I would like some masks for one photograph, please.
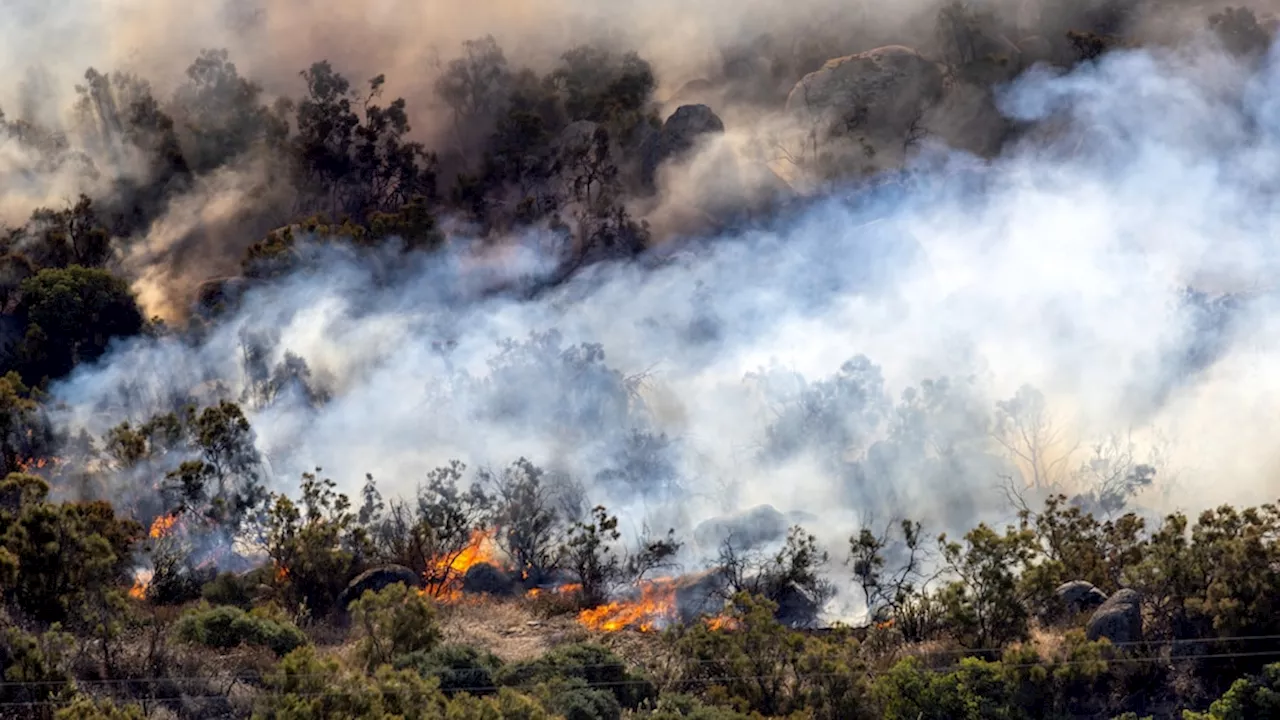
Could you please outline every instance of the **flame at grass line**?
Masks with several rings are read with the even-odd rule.
[[[567,595],[579,592],[582,588],[581,583],[569,583],[549,588],[531,588],[526,593],[526,597],[531,598],[536,598],[544,594],[544,592],[559,595]]]
[[[719,615],[705,618],[705,622],[710,629],[714,631],[725,631],[738,629],[740,625],[738,618],[725,615]]]
[[[649,632],[657,630],[676,619],[676,581],[670,577],[644,582],[640,587],[640,597],[633,601],[614,601],[598,607],[581,611],[578,616],[579,622],[587,628],[598,631],[611,632],[627,629],[636,629],[642,632]]]
[[[681,620],[678,605],[677,591],[687,578],[662,578],[644,582],[639,587],[640,597],[632,600],[617,600],[601,606],[581,611],[578,615],[578,623],[591,630],[605,632],[616,632],[626,630],[634,630],[644,633],[657,631]],[[740,625],[737,617],[721,614],[702,618],[709,628],[714,631],[737,629]]]

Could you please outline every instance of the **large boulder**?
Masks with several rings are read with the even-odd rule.
[[[694,530],[694,539],[699,548],[713,552],[727,542],[731,543],[734,549],[740,552],[749,550],[783,539],[789,527],[787,516],[770,505],[760,505],[743,512],[714,518],[700,523]]]
[[[517,577],[512,573],[488,563],[478,563],[468,568],[462,580],[462,588],[464,592],[476,594],[485,594],[505,597],[515,595],[519,586]]]
[[[701,573],[685,576],[676,581],[675,599],[676,609],[682,623],[687,624],[702,616],[719,614],[724,608],[728,594],[726,578],[723,573],[717,570],[709,570]]]
[[[723,122],[708,105],[682,105],[665,121],[660,131],[648,138],[642,151],[641,179],[647,187],[652,187],[658,166],[668,160],[682,155],[691,150],[702,136],[710,134],[722,134],[726,130]]]
[[[345,609],[367,591],[377,592],[396,583],[402,583],[411,588],[422,587],[422,579],[420,575],[403,566],[397,565],[387,565],[365,571],[352,580],[338,598],[339,606]]]
[[[676,107],[701,104],[706,105],[716,104],[716,102],[722,94],[714,83],[704,78],[700,78],[689,81],[683,85],[664,102],[665,107]]]
[[[198,314],[206,316],[221,309],[233,308],[245,294],[257,284],[254,279],[241,276],[229,276],[205,280],[196,289],[195,307]]]
[[[1143,635],[1143,625],[1141,607],[1141,596],[1137,591],[1130,589],[1122,589],[1110,596],[1091,616],[1086,629],[1087,638],[1092,641],[1105,637],[1115,643],[1128,643],[1140,641]]]
[[[809,629],[817,625],[822,608],[822,603],[809,592],[793,583],[789,583],[770,598],[778,605],[775,615],[776,619],[785,626],[796,629]]]
[[[862,138],[878,150],[888,150],[903,143],[904,138],[911,134],[927,109],[938,101],[944,90],[944,77],[942,67],[910,48],[902,46],[888,46],[861,53],[829,60],[822,68],[803,77],[790,92],[786,104],[787,111],[806,129],[814,129],[824,136],[846,136]]]
[[[1084,581],[1070,581],[1059,586],[1054,592],[1059,616],[1073,617],[1084,612],[1092,612],[1106,602],[1107,595],[1091,583]]]

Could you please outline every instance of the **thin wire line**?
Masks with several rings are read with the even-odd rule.
[[[751,676],[737,675],[707,678],[691,678],[682,680],[680,684],[710,684],[719,682],[787,678],[806,679],[844,677],[848,673],[799,673],[778,672]],[[1164,655],[1148,655],[1096,660],[1067,660],[1051,663],[1024,663],[1002,664],[1002,669],[1023,669],[1049,666],[1053,667],[1119,663],[1135,663],[1165,660]],[[270,689],[259,693],[256,698],[289,696],[307,698],[369,695],[380,696],[407,694],[413,691],[353,690],[333,690],[303,693],[286,692],[278,689]],[[1280,649],[1270,651],[1213,653],[1195,656],[1194,660],[1263,657],[1280,657]],[[537,686],[535,682],[515,685],[481,685],[450,688],[451,692],[493,692],[505,687],[511,689],[530,689]],[[157,702],[187,699],[224,699],[225,694],[190,695],[181,694],[172,696],[133,698],[134,701]],[[589,683],[590,688],[640,686],[652,684],[648,679]],[[0,707],[31,707],[68,704],[68,700],[45,700],[41,701],[0,703]],[[936,674],[951,672],[954,668],[919,668],[925,672]],[[291,677],[335,677],[331,673],[288,676]]]
[[[1280,634],[1219,638],[1199,638],[1180,640],[1156,640],[1111,642],[1109,646],[1119,648],[1140,646],[1167,645],[1173,647],[1184,645],[1280,640]],[[159,676],[135,678],[105,679],[75,681],[77,685],[101,685],[173,682],[194,682],[208,680],[228,680],[221,676],[202,675],[198,676]],[[1007,647],[943,649],[907,655],[913,657],[939,657],[975,655],[1007,651]],[[43,685],[64,685],[66,681],[0,681],[0,689],[12,687],[29,687]],[[592,669],[624,667],[628,664],[621,659],[614,663],[573,664],[575,668]],[[721,659],[709,659],[695,660],[680,661],[685,665],[708,665],[722,663]],[[332,673],[315,673],[311,674],[290,674],[293,678],[332,677]],[[260,677],[259,674],[234,676],[231,680],[252,680]],[[1218,654],[1205,653],[1190,658],[1214,657]],[[1151,654],[1146,656],[1129,655],[1124,657],[1164,657],[1160,655]],[[1115,662],[1121,659],[1117,658],[1107,662]]]

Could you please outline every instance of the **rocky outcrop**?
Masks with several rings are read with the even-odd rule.
[[[338,598],[339,606],[345,609],[367,591],[377,592],[393,584],[402,583],[411,588],[421,587],[422,581],[420,576],[404,566],[396,565],[387,565],[365,571],[351,581]]]
[[[206,280],[197,287],[195,305],[198,313],[207,314],[213,312],[221,308],[234,307],[245,293],[255,285],[255,280],[241,276],[231,276]]]
[[[702,136],[710,134],[721,134],[726,130],[723,122],[708,105],[685,105],[678,108],[664,123],[661,130],[648,138],[642,151],[641,178],[646,187],[652,187],[658,166],[691,150]]]
[[[713,552],[726,542],[731,542],[735,550],[744,551],[783,539],[789,526],[787,517],[771,505],[760,505],[740,513],[711,519],[700,523],[694,530],[694,539],[699,548]]]
[[[792,582],[781,589],[770,599],[777,603],[778,607],[775,613],[775,618],[785,626],[796,629],[808,629],[816,626],[822,607],[822,603],[807,591]]]
[[[718,615],[723,609],[728,595],[726,582],[723,573],[716,570],[710,570],[702,573],[686,576],[677,581],[675,595],[676,609],[682,623],[689,624],[701,616]]]
[[[714,83],[704,78],[700,78],[689,81],[683,85],[664,102],[665,107],[678,107],[688,105],[714,105],[722,94]]]
[[[1061,584],[1054,592],[1057,606],[1053,615],[1064,619],[1074,617],[1085,612],[1093,612],[1107,600],[1107,595],[1091,583],[1084,581],[1073,581]]]
[[[1143,625],[1141,607],[1141,596],[1137,591],[1130,589],[1122,589],[1110,596],[1091,616],[1086,629],[1088,640],[1097,640],[1104,637],[1115,643],[1127,643],[1141,641],[1143,634]]]
[[[874,144],[883,145],[900,144],[927,109],[938,101],[945,89],[942,67],[905,46],[888,46],[866,52],[830,60],[820,69],[803,77],[793,88],[787,99],[786,109],[801,123],[827,135],[863,136]]]

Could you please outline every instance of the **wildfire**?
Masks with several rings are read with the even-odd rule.
[[[149,537],[153,539],[158,539],[167,535],[172,529],[178,519],[177,514],[171,514],[157,517],[150,526]]]
[[[497,529],[480,530],[472,530],[467,544],[461,551],[451,558],[447,556],[436,558],[428,574],[428,580],[434,578],[438,580],[434,586],[429,581],[427,592],[431,592],[439,601],[456,601],[462,598],[461,580],[472,566],[488,563],[501,567],[500,552],[496,544]]]
[[[495,537],[497,533],[496,529],[484,530],[477,529],[472,531],[468,544],[459,554],[450,561],[444,558],[437,561],[436,568],[442,575],[446,569],[460,576],[465,574],[472,566],[485,563],[497,564],[498,554]]]
[[[599,607],[581,611],[578,616],[579,623],[590,629],[608,633],[631,628],[644,632],[656,631],[662,625],[676,617],[676,585],[673,579],[660,579],[641,585],[641,597],[632,601],[615,601]]]
[[[727,630],[735,630],[739,628],[740,624],[737,618],[723,615],[711,617],[705,618],[705,622],[710,629],[714,631]]]
[[[149,570],[139,570],[135,576],[135,582],[128,592],[128,595],[134,599],[141,600],[145,599],[146,592],[151,582],[153,575],[153,571]]]
[[[581,584],[577,583],[568,583],[544,590],[557,595],[567,595],[575,593],[581,590]],[[543,594],[544,589],[535,587],[528,590],[526,594],[527,598],[536,598]]]
[[[18,471],[24,473],[29,473],[35,470],[39,470],[56,467],[62,463],[62,459],[55,457],[29,457],[16,460],[16,466]]]

